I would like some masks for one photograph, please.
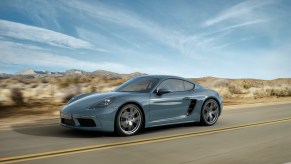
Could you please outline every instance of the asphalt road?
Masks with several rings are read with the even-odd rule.
[[[197,124],[186,124],[147,129],[139,135],[128,137],[118,137],[108,133],[88,132],[74,130],[61,127],[53,120],[49,120],[44,123],[38,124],[37,123],[18,126],[14,126],[10,129],[0,129],[0,163],[40,163],[44,164],[49,163],[68,163],[73,164],[98,163],[102,164],[113,163],[124,163],[128,164],[145,163],[157,164],[166,163],[168,164],[209,163],[286,163],[291,162],[291,104],[281,104],[256,107],[250,107],[238,109],[225,110],[216,125],[209,127],[204,127]]]

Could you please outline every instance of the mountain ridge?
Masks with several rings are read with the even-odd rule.
[[[82,70],[80,69],[69,69],[62,72],[43,70],[36,70],[29,68],[28,69],[24,69],[16,72],[13,74],[9,74],[2,72],[0,72],[0,79],[4,79],[17,76],[31,78],[37,77],[58,76],[82,75],[86,75],[105,76],[111,76],[114,80],[114,78],[118,78],[122,76],[128,76],[133,77],[145,75],[149,75],[148,74],[139,72],[125,73],[118,73],[110,71],[99,69],[91,72]],[[267,81],[274,80],[285,81],[289,81],[291,78],[285,77],[278,78],[266,80],[265,79],[245,78],[226,78],[220,77],[206,76],[204,77],[192,77],[188,79],[190,79],[200,81],[210,81],[214,79],[219,80],[217,79],[224,80],[250,80],[250,81],[254,80]]]
[[[56,72],[44,70],[36,70],[29,68],[28,69],[24,69],[16,72],[13,74],[0,73],[0,79],[4,79],[17,76],[31,78],[38,77],[57,76],[62,76],[81,75],[86,75],[105,76],[109,76],[113,79],[115,78],[119,78],[122,76],[128,76],[132,77],[137,76],[147,75],[148,74],[137,72],[135,72],[126,74],[122,74],[105,70],[97,70],[90,72],[79,69],[69,69],[62,72]]]

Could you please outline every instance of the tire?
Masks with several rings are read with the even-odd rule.
[[[212,99],[209,99],[205,101],[202,107],[201,112],[200,123],[205,126],[210,126],[214,125],[217,121],[219,116],[219,106],[216,100]]]
[[[133,104],[127,104],[120,108],[120,109],[117,113],[115,120],[115,133],[122,136],[129,136],[137,134],[141,129],[143,125],[143,114],[141,110],[137,105]]]

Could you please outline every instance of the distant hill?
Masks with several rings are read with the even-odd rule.
[[[0,73],[0,79],[6,79],[12,76],[12,75],[4,73]]]
[[[119,74],[114,72],[103,70],[97,70],[95,71],[94,71],[90,74],[99,75],[103,75],[101,76],[108,75],[121,75]]]
[[[52,72],[45,70],[40,70],[42,71],[30,69],[25,69],[17,72],[13,75],[10,76],[14,77],[12,76],[18,76],[30,78],[39,77],[45,77],[49,75],[56,76],[61,76],[65,73],[61,72]]]
[[[86,74],[86,72],[82,70],[78,69],[71,69],[66,71],[63,73],[66,75],[81,74]]]
[[[38,71],[31,69],[24,69],[26,70],[22,70],[15,73],[17,75],[29,75],[44,74],[50,74],[50,72],[48,71]]]
[[[77,69],[70,69],[63,72],[53,72],[45,70],[40,71],[38,70],[29,69],[26,69],[19,71],[12,75],[10,75],[3,73],[0,74],[0,79],[12,77],[10,76],[18,76],[30,78],[37,77],[56,76],[62,76],[81,75],[102,76],[106,76],[109,79],[119,79],[125,76],[128,77],[134,77],[143,75],[147,75],[146,74],[138,72],[136,72],[128,74],[121,74],[109,71],[103,70],[98,70],[91,72],[87,72],[83,70]]]

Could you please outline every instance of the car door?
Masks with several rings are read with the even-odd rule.
[[[170,91],[170,93],[168,93],[161,95],[157,95],[156,93],[152,93],[150,99],[150,118],[151,122],[161,123],[166,122],[173,122],[177,120],[185,118],[186,115],[191,101],[188,96],[191,96],[193,90],[185,90],[185,88],[184,81],[179,79],[165,79],[157,88],[157,90],[161,89],[165,89]]]

